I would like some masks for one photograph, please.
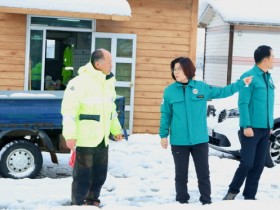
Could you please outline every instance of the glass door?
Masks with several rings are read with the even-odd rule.
[[[130,34],[122,34],[100,33],[93,33],[93,45],[92,49],[103,48],[111,52],[113,59],[113,67],[112,71],[116,78],[116,89],[117,95],[124,96],[125,98],[125,127],[130,135],[131,132],[132,134],[133,122],[134,94],[135,71],[136,55],[136,35]]]
[[[92,38],[92,32],[95,24],[95,20],[86,20],[69,18],[43,17],[33,16],[27,15],[27,22],[28,27],[27,32],[27,39],[25,64],[25,78],[24,89],[27,90],[55,91],[64,90],[69,80],[76,76],[79,67],[86,64],[90,59],[91,54]]]
[[[44,49],[45,48],[44,43],[45,38],[44,37],[44,30],[31,30],[30,33],[29,58],[28,86],[28,90],[41,90],[43,87],[42,75],[44,75],[44,60],[43,58],[45,57],[43,48]]]

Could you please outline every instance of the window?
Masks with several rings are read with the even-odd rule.
[[[35,26],[54,27],[59,27],[76,28],[91,29],[92,27],[92,21],[90,20],[84,20],[69,18],[55,18],[37,17],[31,17],[31,26]]]
[[[46,58],[49,59],[55,59],[56,55],[56,41],[54,40],[47,40],[46,53]]]
[[[27,52],[25,71],[25,90],[64,90],[68,81],[77,75],[78,68],[82,65],[86,64],[89,61],[91,52],[92,30],[94,27],[94,20],[84,20],[69,18],[34,17],[28,15],[29,30],[27,34],[29,41],[27,44]],[[69,50],[65,54],[67,48],[72,48]],[[67,62],[65,61],[65,57],[67,57]]]

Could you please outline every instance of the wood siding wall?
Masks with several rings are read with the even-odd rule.
[[[260,45],[267,45],[272,47],[274,52],[275,58],[274,68],[270,71],[275,83],[280,83],[280,49],[278,48],[279,42],[280,32],[280,28],[259,27],[247,26],[236,26],[234,34],[234,42],[233,49],[232,82],[239,78],[244,72],[252,68],[255,63],[254,60],[254,52],[256,48]]]
[[[206,39],[205,50],[204,79],[208,84],[220,86],[226,86],[227,82],[228,60],[229,52],[230,25],[224,23],[218,15],[215,15],[214,19],[206,30],[206,34],[205,39]]]
[[[96,32],[98,32],[137,34],[136,68],[135,89],[134,118],[134,122],[133,133],[158,133],[160,114],[160,107],[163,91],[166,86],[173,82],[169,69],[170,61],[179,56],[189,56],[194,62],[196,58],[197,16],[198,11],[198,0],[128,0],[132,11],[132,17],[130,21],[125,21],[97,20]],[[25,50],[26,46],[26,15],[0,13],[0,90],[22,90],[24,86]]]
[[[268,45],[272,47],[274,52],[275,57],[274,68],[270,70],[275,84],[280,84],[280,50],[277,46],[279,45],[280,27],[238,25],[234,25],[233,46],[229,46],[230,28],[229,24],[224,22],[216,12],[214,19],[209,24],[206,29],[205,67],[204,69],[205,73],[205,81],[210,84],[221,86],[227,85],[228,68],[232,69],[230,77],[231,77],[231,83],[236,81],[246,71],[252,68],[255,63],[253,55],[256,48],[260,45]],[[228,59],[232,59],[230,62],[232,66],[227,66]],[[227,54],[232,50],[232,57]]]
[[[96,31],[101,32],[137,34],[136,68],[135,89],[134,120],[133,133],[158,133],[160,114],[160,107],[163,91],[166,86],[173,82],[171,77],[169,65],[172,59],[179,56],[189,56],[195,62],[197,23],[197,16],[198,0],[128,0],[132,10],[132,19],[128,22],[118,22],[98,20]]]
[[[24,87],[24,74],[25,62],[26,28],[26,15],[0,13],[0,29],[1,27],[0,34],[0,90],[22,90]]]

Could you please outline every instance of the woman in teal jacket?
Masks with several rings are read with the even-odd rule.
[[[201,195],[199,200],[203,204],[211,204],[211,191],[208,160],[208,141],[209,139],[207,129],[206,115],[207,101],[211,99],[220,98],[224,98],[232,95],[237,92],[246,85],[250,84],[252,77],[247,77],[223,88],[209,85],[201,81],[197,81],[192,79],[195,75],[196,68],[190,59],[185,57],[178,57],[171,62],[171,72],[172,78],[176,81],[165,89],[161,106],[161,116],[159,134],[161,138],[161,146],[166,149],[168,145],[168,137],[170,134],[170,143],[175,165],[175,177],[176,201],[183,203],[188,203],[189,197],[187,185],[188,179],[188,174],[189,156],[192,155],[194,162],[198,179],[198,187]]]

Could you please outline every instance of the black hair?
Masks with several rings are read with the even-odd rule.
[[[195,67],[193,63],[190,58],[186,57],[178,57],[171,61],[170,68],[171,66],[171,74],[172,78],[176,81],[176,79],[174,75],[174,68],[176,63],[179,63],[184,73],[188,79],[188,80],[192,79],[195,75],[196,68]]]
[[[256,64],[258,64],[263,61],[264,58],[267,58],[271,56],[271,52],[272,48],[270,46],[262,45],[260,46],[255,50],[254,55],[254,59]]]
[[[94,67],[95,68],[96,68],[95,65],[95,63],[103,59],[104,59],[104,54],[102,50],[103,49],[98,49],[94,51],[91,56],[91,62]]]

